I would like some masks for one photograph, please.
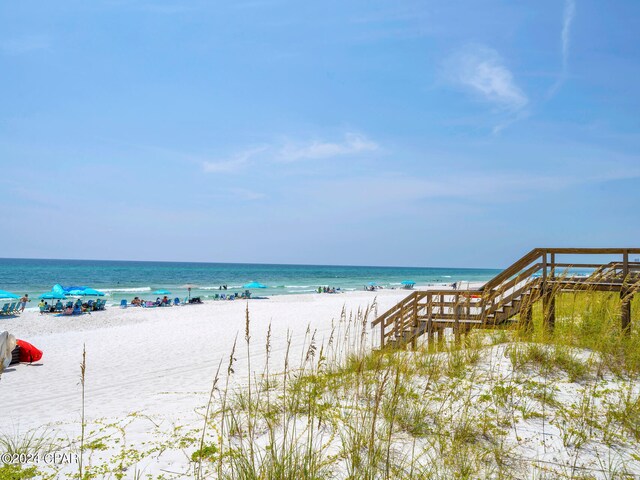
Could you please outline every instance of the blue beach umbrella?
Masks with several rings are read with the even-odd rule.
[[[368,285],[371,286],[377,286],[377,283],[375,282],[369,282]]]
[[[1,290],[0,291],[0,299],[18,299],[21,298],[17,295],[7,291]]]
[[[415,285],[415,282],[411,280],[405,280],[400,283],[403,285]]]
[[[171,292],[167,290],[161,289],[160,289],[153,292],[151,292],[155,295],[171,295]]]
[[[63,294],[56,292],[51,291],[53,292],[48,292],[41,295],[37,298],[44,299],[66,299],[67,297]]]
[[[266,286],[256,281],[253,281],[249,283],[244,285],[243,284],[243,288],[249,289],[266,288],[268,288]]]

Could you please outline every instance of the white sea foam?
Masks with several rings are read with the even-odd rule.
[[[204,291],[211,290],[225,290],[220,288],[223,285],[219,285],[215,286],[201,286],[193,287],[192,290],[206,290]],[[241,285],[227,285],[227,290],[243,288],[243,286]]]

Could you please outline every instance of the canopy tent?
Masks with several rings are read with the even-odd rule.
[[[93,288],[85,287],[82,291],[81,296],[102,296],[106,295],[102,292],[94,289]]]
[[[415,282],[411,280],[405,280],[401,282],[401,283],[404,289],[413,289]]]
[[[55,292],[51,291],[53,292],[48,292],[41,295],[37,298],[44,299],[58,299],[62,300],[68,298],[63,294]]]
[[[8,291],[0,290],[0,299],[18,299],[21,298],[17,295]]]
[[[267,288],[267,286],[260,283],[256,281],[253,281],[249,283],[244,285],[243,284],[243,288],[250,289],[254,289],[261,288],[259,289]]]
[[[104,293],[89,287],[85,286],[72,286],[64,287],[59,284],[55,284],[52,288],[51,294],[52,293],[60,295],[79,296],[104,296]]]

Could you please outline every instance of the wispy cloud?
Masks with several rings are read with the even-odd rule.
[[[568,63],[570,47],[570,37],[572,24],[576,13],[576,7],[575,0],[565,0],[564,7],[561,35],[562,61],[562,66],[560,74],[558,78],[551,88],[548,95],[550,97],[556,93],[565,81],[568,73]]]
[[[246,150],[236,154],[229,158],[216,161],[203,161],[202,164],[203,171],[207,173],[232,173],[241,170],[257,155],[265,151],[268,148],[263,146]]]
[[[570,32],[573,20],[575,16],[575,0],[565,0],[565,3],[563,19],[563,25],[561,37],[562,39],[563,68],[566,70],[569,52]]]
[[[39,50],[44,50],[50,48],[50,41],[48,37],[41,35],[31,35],[22,37],[3,40],[0,40],[0,52],[10,55],[19,55],[28,53]]]
[[[366,152],[372,152],[379,149],[379,145],[375,142],[363,135],[352,133],[347,133],[343,141],[339,142],[314,141],[306,144],[299,144],[289,143],[285,145],[280,149],[278,157],[280,160],[291,162],[308,159],[320,159],[333,157],[351,155]]]
[[[513,74],[505,64],[499,53],[489,47],[475,45],[466,47],[452,55],[445,64],[445,75],[450,82],[462,87],[478,96],[483,100],[497,107],[511,111],[519,111],[528,105],[529,99],[522,89],[516,84]]]
[[[203,171],[207,173],[226,173],[240,171],[252,163],[259,157],[263,161],[273,164],[291,163],[304,160],[325,159],[354,155],[367,152],[375,152],[381,148],[378,144],[364,135],[352,133],[346,133],[342,141],[336,142],[317,140],[309,142],[296,142],[290,141],[283,143],[275,143],[254,148],[247,149],[235,154],[228,158],[213,161],[207,160],[201,162]]]

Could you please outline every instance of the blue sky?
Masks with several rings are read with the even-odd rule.
[[[0,201],[4,210],[0,257],[21,257],[434,266],[503,266],[537,246],[637,246],[640,235],[640,61],[640,2],[579,0],[494,1],[236,1],[232,2],[99,0],[51,2],[26,0],[0,3]]]

